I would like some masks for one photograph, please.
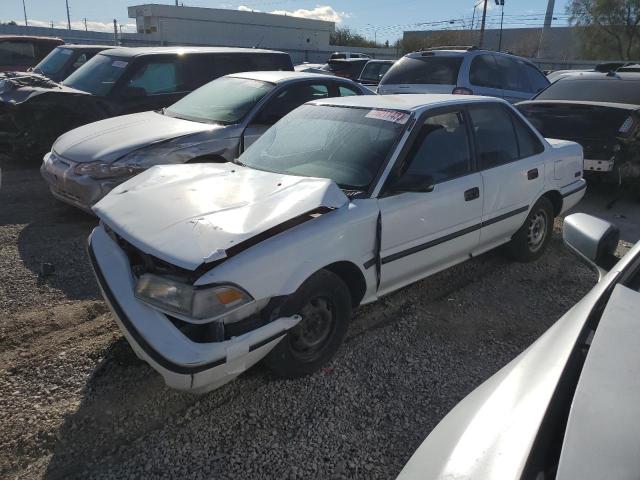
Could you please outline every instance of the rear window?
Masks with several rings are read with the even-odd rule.
[[[391,67],[382,80],[381,84],[433,84],[456,85],[459,71],[463,58],[462,56],[430,56],[417,58],[404,57]]]
[[[2,41],[0,44],[0,64],[10,66],[27,66],[34,63],[35,53],[33,44],[26,42]]]
[[[581,79],[563,78],[552,84],[545,90],[535,97],[536,100],[554,100],[587,101],[619,103],[627,104],[640,105],[640,81],[630,80],[621,80],[613,78],[591,79]]]
[[[364,81],[371,81],[378,82],[390,68],[392,65],[391,63],[373,62],[368,62],[360,75],[360,79]]]

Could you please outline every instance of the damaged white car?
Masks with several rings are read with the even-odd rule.
[[[332,358],[345,337],[352,309],[434,273],[505,243],[516,260],[538,259],[550,240],[554,217],[575,205],[584,194],[581,147],[573,142],[546,140],[507,102],[486,97],[439,95],[368,96],[318,100],[300,107],[279,121],[239,157],[236,163],[157,166],[115,188],[93,208],[102,221],[89,238],[89,252],[99,283],[122,331],[138,355],[163,375],[168,386],[202,392],[223,384],[262,359],[279,375],[293,377],[313,372]]]

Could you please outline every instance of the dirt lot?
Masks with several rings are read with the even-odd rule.
[[[332,365],[312,376],[292,382],[276,379],[259,366],[219,390],[200,397],[167,390],[159,376],[133,354],[116,327],[100,297],[84,251],[85,240],[96,220],[51,199],[36,169],[17,168],[3,162],[0,196],[0,459],[0,478],[236,478],[340,478],[393,479],[418,445],[442,417],[471,390],[527,347],[596,282],[593,274],[560,246],[559,220],[549,253],[535,264],[511,264],[496,251],[421,282],[357,312],[347,340]],[[623,238],[629,242],[640,239],[638,207],[621,201],[609,214],[624,224]],[[605,202],[597,191],[580,208],[596,212]]]

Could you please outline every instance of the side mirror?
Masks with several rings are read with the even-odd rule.
[[[435,186],[434,178],[430,175],[410,174],[404,174],[392,182],[390,186],[394,192],[431,192]]]
[[[598,218],[582,213],[576,213],[564,218],[563,239],[568,248],[584,260],[591,266],[596,268],[601,276],[608,271],[618,262],[614,254],[619,240],[619,228],[613,224]]]

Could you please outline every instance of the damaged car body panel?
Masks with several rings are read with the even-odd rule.
[[[221,384],[261,358],[278,374],[289,378],[311,373],[332,358],[345,336],[351,309],[506,242],[540,255],[549,239],[554,217],[575,205],[584,195],[585,183],[581,177],[581,147],[569,141],[548,143],[505,101],[483,97],[444,95],[400,95],[396,96],[357,96],[319,100],[302,105],[270,128],[233,163],[155,166],[118,186],[93,207],[101,222],[91,236],[89,249],[100,285],[135,351],[161,373],[169,385],[183,389],[207,390]],[[467,108],[478,114],[474,119],[483,138],[495,138],[500,145],[513,141],[512,161],[504,167],[492,165],[486,172],[471,171],[471,151],[463,147],[474,130],[466,128]],[[247,334],[258,340],[233,347],[219,363],[202,365],[197,380],[179,366],[163,365],[164,359],[202,350],[219,351]],[[444,165],[428,174],[409,170],[424,158],[434,158],[440,148],[461,157],[463,166]],[[529,134],[528,157],[521,157],[511,119],[522,123],[521,138]],[[486,193],[483,184],[501,183],[510,171],[514,185]],[[161,324],[172,334],[151,333],[152,318],[163,318]],[[520,231],[535,233],[518,241]],[[498,131],[499,119],[505,131]]]
[[[287,176],[254,170],[230,163],[220,165],[200,164],[185,166],[160,166],[154,167],[119,186],[94,206],[94,212],[117,233],[137,247],[154,256],[186,269],[193,270],[202,264],[225,258],[227,250],[283,222],[321,207],[336,209],[346,204],[349,200],[334,183],[328,180]],[[150,213],[142,218],[139,214],[140,208]]]

